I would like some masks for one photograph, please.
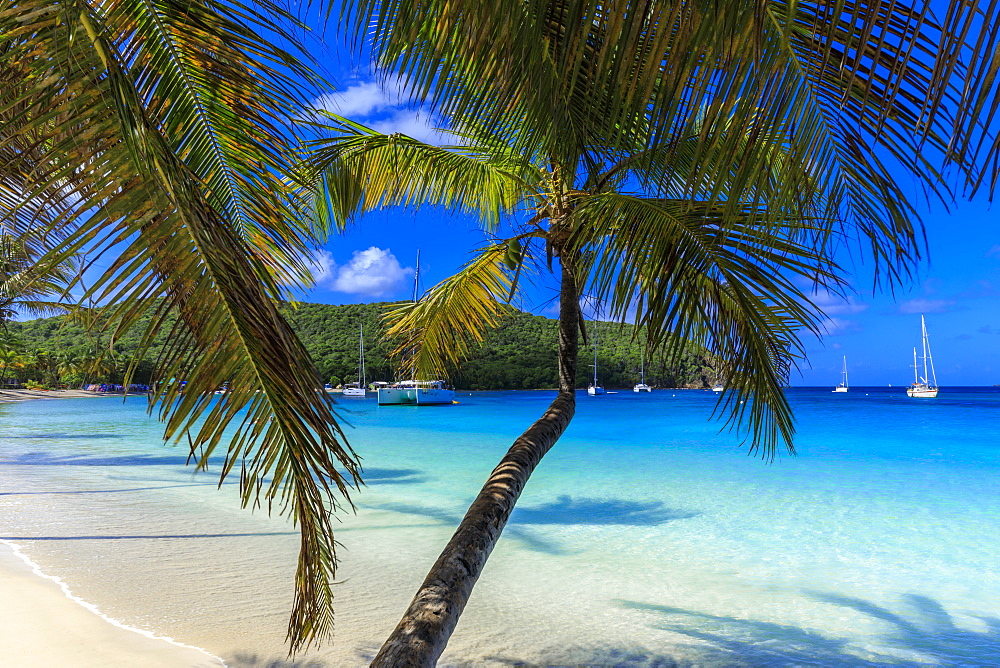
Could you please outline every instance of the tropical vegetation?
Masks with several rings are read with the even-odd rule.
[[[72,307],[61,300],[65,286],[73,270],[72,261],[51,266],[38,262],[37,254],[33,254],[39,244],[32,242],[34,236],[30,233],[20,236],[11,235],[5,226],[0,225],[0,328],[4,328],[9,321],[16,316],[27,314],[36,315],[71,311]]]
[[[991,16],[998,10],[952,2],[941,20],[927,5],[772,2],[691,3],[585,0],[500,3],[364,0],[348,5],[360,35],[369,36],[380,65],[409,81],[417,96],[429,100],[455,134],[454,146],[434,146],[333,118],[329,138],[312,143],[318,219],[340,229],[365,212],[396,205],[437,205],[477,215],[493,240],[461,272],[435,286],[423,299],[395,310],[390,333],[404,338],[398,350],[426,373],[448,367],[498,324],[503,307],[530,278],[552,276],[559,285],[559,393],[546,412],[518,438],[492,473],[372,665],[432,665],[441,654],[529,475],[567,427],[574,414],[582,297],[604,306],[611,317],[641,325],[650,345],[663,344],[677,356],[686,338],[726,361],[727,391],[721,406],[731,424],[744,430],[750,449],[771,458],[780,444],[792,451],[793,419],[781,389],[802,352],[801,336],[821,334],[823,314],[809,299],[810,288],[839,292],[846,286],[845,247],[874,260],[877,274],[891,285],[909,275],[920,255],[918,202],[896,184],[901,177],[920,184],[926,195],[947,200],[954,194],[944,169],[953,169],[960,187],[984,178],[973,158],[990,141],[981,120],[994,84]]]
[[[77,387],[88,384],[123,384],[130,361],[142,341],[137,327],[112,341],[99,335],[100,330],[64,316],[8,323],[6,337],[0,345],[0,377],[19,383],[34,381],[42,387]],[[335,306],[322,304],[301,303],[282,306],[282,312],[316,364],[321,378],[334,386],[357,379],[359,329],[364,326],[367,380],[395,380],[399,366],[390,354],[397,344],[386,338],[383,314],[394,305],[386,303]],[[448,377],[457,388],[476,390],[538,389],[557,387],[556,320],[511,310],[502,317],[502,325],[486,335],[484,342],[456,367],[448,370]],[[647,360],[632,326],[600,322],[599,364],[601,381],[608,387],[629,387],[639,379],[640,369],[644,364],[648,383],[661,387],[705,387],[716,380],[715,370],[696,350],[690,350],[679,365],[667,366],[663,351],[653,351]],[[158,333],[131,376],[132,383],[150,384],[156,358],[167,341],[167,330]],[[33,362],[40,355],[61,359],[53,375]],[[577,387],[586,387],[590,374],[589,368],[579,368]]]

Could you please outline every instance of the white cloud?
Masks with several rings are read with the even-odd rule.
[[[348,87],[342,91],[322,95],[312,104],[315,108],[325,110],[346,117],[366,117],[384,109],[398,106],[404,102],[401,86],[383,86],[376,82],[363,82]]]
[[[414,111],[400,110],[386,120],[373,122],[370,127],[384,134],[400,133],[426,143],[439,144],[455,143],[455,139],[451,139],[438,130],[435,123],[429,114]]]
[[[400,287],[404,280],[413,275],[413,268],[402,267],[396,257],[387,249],[383,249],[373,246],[366,250],[354,251],[351,259],[347,264],[337,267],[331,262],[324,266],[329,268],[326,279],[322,281],[323,285],[335,291],[371,297],[380,297],[388,294]],[[317,284],[322,283],[317,276]]]
[[[1000,244],[994,244],[986,251],[985,257],[994,257],[992,256],[1000,257]]]
[[[943,313],[949,311],[955,302],[948,300],[940,300],[920,298],[910,300],[904,301],[899,303],[899,312],[903,314],[912,314]]]
[[[400,133],[430,144],[457,144],[457,139],[444,134],[437,129],[441,125],[441,121],[428,112],[415,107],[410,101],[411,93],[406,80],[399,78],[391,78],[385,81],[365,81],[354,84],[341,91],[322,95],[313,102],[313,108],[326,111],[359,122],[385,134]]]
[[[319,285],[327,283],[333,276],[337,266],[330,251],[320,249],[314,252],[310,258],[310,262],[308,266],[310,272],[313,277],[315,284]]]

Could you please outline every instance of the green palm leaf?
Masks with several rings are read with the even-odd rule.
[[[386,335],[399,341],[394,354],[420,378],[445,377],[468,353],[471,346],[482,343],[486,332],[499,324],[507,304],[513,298],[514,282],[505,263],[509,255],[509,246],[506,242],[483,249],[476,258],[457,273],[433,287],[418,301],[392,307],[384,316],[389,326]]]
[[[771,222],[749,210],[740,224],[717,207],[608,192],[585,199],[575,213],[584,223],[571,241],[593,260],[587,270],[592,276],[592,296],[608,304],[611,317],[632,319],[648,333],[650,346],[666,346],[668,357],[677,358],[693,342],[726,364],[728,390],[719,409],[729,413],[731,425],[750,425],[752,449],[760,448],[767,458],[773,457],[779,442],[792,449],[793,419],[783,392],[794,361],[803,355],[799,332],[819,334],[823,315],[794,279],[835,289],[840,285],[833,268],[823,269],[824,259],[809,245],[795,240],[810,229],[800,222]]]
[[[156,395],[168,440],[186,437],[201,466],[221,446],[227,455],[222,477],[239,468],[243,505],[276,504],[298,524],[302,536],[289,635],[292,652],[329,635],[333,622],[333,584],[336,556],[331,515],[359,479],[357,458],[344,439],[307,353],[276,308],[285,284],[307,273],[301,262],[313,243],[303,228],[305,202],[280,177],[294,162],[287,126],[306,103],[284,68],[308,74],[290,55],[261,42],[255,34],[265,30],[258,15],[239,3],[101,2],[29,0],[0,6],[0,80],[11,84],[2,92],[0,154],[10,157],[0,172],[4,224],[37,232],[49,251],[42,261],[56,263],[82,251],[110,266],[84,297],[115,305],[115,326],[129,328],[153,307],[136,359],[140,358],[170,311],[179,316],[169,345],[156,363]],[[211,392],[226,380],[234,390],[218,399]],[[227,425],[236,425],[233,436],[223,436]],[[288,16],[267,4],[277,19]]]
[[[530,163],[509,151],[484,150],[482,146],[434,146],[400,134],[385,135],[348,120],[330,116],[336,123],[316,126],[334,134],[329,138],[307,142],[310,153],[308,169],[314,175],[315,215],[318,226],[330,229],[342,229],[354,215],[389,207],[432,205],[475,214],[487,229],[495,229],[503,215],[509,213],[537,179],[537,172]]]

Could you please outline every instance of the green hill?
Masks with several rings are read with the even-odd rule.
[[[384,339],[381,318],[387,303],[336,306],[330,305],[302,303],[283,307],[285,314],[312,356],[323,378],[335,385],[356,378],[359,328],[364,325],[368,380],[394,380],[394,367],[388,356],[393,345]],[[457,387],[465,389],[534,389],[556,387],[557,321],[513,310],[478,350],[452,374],[451,379]],[[85,328],[62,317],[8,323],[8,334],[26,354],[39,351],[53,359],[77,359],[107,351],[112,344],[109,335],[88,334]],[[639,380],[640,343],[633,340],[633,327],[601,322],[588,324],[588,333],[598,328],[600,381],[607,387],[629,387]],[[666,367],[661,356],[654,354],[646,362],[646,379],[649,384],[662,387],[705,386],[713,375],[698,355],[689,354],[680,367]],[[138,330],[134,329],[113,341],[113,350],[117,359],[131,358],[138,344]],[[592,348],[581,347],[581,369],[577,383],[584,388],[591,373],[589,365]],[[40,374],[29,365],[9,366],[5,375],[25,381]],[[109,368],[100,379],[106,382],[120,382],[121,369]],[[135,382],[147,382],[152,363],[147,360],[140,368]],[[153,358],[164,341],[160,337],[147,357]],[[74,382],[68,377],[61,382]]]

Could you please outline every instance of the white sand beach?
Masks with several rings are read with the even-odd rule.
[[[59,399],[104,397],[113,396],[121,397],[122,393],[101,393],[91,392],[84,390],[40,390],[18,389],[5,389],[0,391],[0,402],[7,402],[31,400],[44,400]]]
[[[114,623],[77,599],[71,598],[57,580],[42,574],[18,554],[13,546],[0,540],[0,645],[3,649],[0,661],[4,666],[41,668],[73,666],[77,668],[190,667],[224,666],[222,661],[201,650],[183,645]]]

